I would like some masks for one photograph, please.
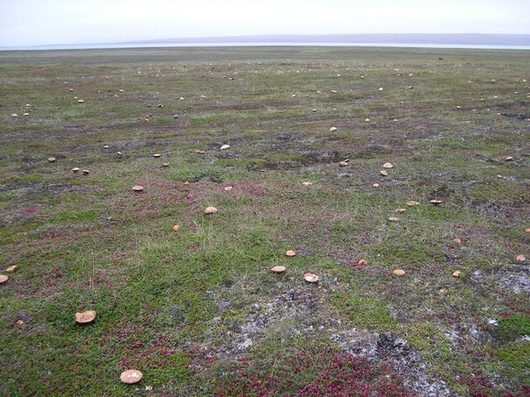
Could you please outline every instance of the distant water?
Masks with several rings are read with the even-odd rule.
[[[329,42],[265,42],[261,41],[257,42],[218,42],[166,43],[152,43],[102,44],[59,45],[25,46],[27,47],[0,47],[0,51],[25,50],[50,50],[73,49],[92,49],[147,48],[174,47],[234,47],[238,46],[251,47],[256,46],[260,47],[269,46],[293,46],[346,47],[383,47],[416,48],[473,49],[490,49],[513,50],[530,50],[530,45],[473,44],[448,44],[438,43],[434,44],[424,43],[419,44],[409,43],[393,43]]]

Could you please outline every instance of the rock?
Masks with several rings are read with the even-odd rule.
[[[0,284],[2,284],[8,281],[9,277],[5,275],[0,274]]]
[[[140,382],[143,376],[142,372],[139,371],[134,369],[130,369],[125,371],[121,373],[120,378],[121,382],[123,383],[130,384],[134,384]]]
[[[92,310],[87,311],[75,313],[75,321],[79,324],[86,324],[90,323],[95,320],[96,315],[96,311]]]
[[[286,269],[286,267],[284,266],[278,265],[271,268],[270,271],[274,273],[281,273],[285,271]]]
[[[316,274],[312,273],[305,273],[304,276],[305,281],[309,283],[316,283],[319,281],[319,277]]]
[[[135,192],[142,192],[144,189],[144,187],[140,185],[136,185],[132,187],[132,190]]]
[[[287,250],[285,253],[286,256],[290,257],[294,257],[296,254],[297,253],[293,250]]]
[[[344,167],[351,165],[349,163],[350,160],[348,159],[344,160],[339,162],[339,166]]]
[[[400,277],[404,275],[405,275],[405,271],[401,269],[395,269],[394,271],[393,269],[393,274],[396,276]]]
[[[214,207],[207,207],[204,211],[205,214],[213,214],[219,211],[218,210],[218,209]]]

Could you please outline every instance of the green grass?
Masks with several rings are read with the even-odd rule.
[[[240,387],[238,372],[248,366],[253,378],[264,380],[292,371],[273,393],[293,395],[314,380],[341,348],[331,337],[355,329],[377,339],[380,333],[403,339],[419,359],[423,376],[445,381],[449,389],[463,396],[477,394],[468,374],[495,381],[480,386],[491,396],[520,392],[528,382],[528,263],[516,263],[515,255],[528,253],[530,112],[527,84],[530,55],[524,51],[345,48],[186,48],[16,52],[0,52],[0,271],[15,263],[19,267],[0,288],[0,395],[127,396],[132,394],[213,395]],[[130,367],[145,373],[139,389],[119,383],[119,374]],[[97,321],[84,327],[74,324],[75,311],[96,309]],[[321,276],[318,285],[306,284],[302,275],[311,271]],[[395,362],[376,355],[371,364],[376,369]],[[302,356],[308,372],[297,373],[292,364]],[[287,265],[286,274],[274,275],[267,270],[274,265]],[[385,161],[395,165],[386,178],[378,174]],[[210,217],[202,213],[208,205],[220,210]],[[73,167],[91,170],[89,175],[71,173]],[[397,267],[407,271],[400,279],[391,274]],[[138,183],[146,188],[136,195],[130,188]],[[298,252],[292,259],[283,255],[288,248]],[[431,198],[444,200],[440,207],[429,204]],[[339,161],[350,158],[349,167],[339,167]],[[408,199],[420,202],[418,207],[407,207]],[[463,272],[460,278],[450,276],[456,269]],[[363,257],[368,265],[355,265]]]

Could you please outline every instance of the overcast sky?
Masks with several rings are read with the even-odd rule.
[[[503,33],[530,34],[530,0],[280,0],[60,0],[0,0],[0,46],[21,46],[25,45],[97,43],[166,38],[269,34],[413,33]]]

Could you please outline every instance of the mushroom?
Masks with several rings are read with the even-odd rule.
[[[230,186],[225,186],[224,189],[226,191],[231,191],[233,188],[233,186],[232,186],[228,185]]]
[[[434,205],[438,205],[442,203],[442,200],[438,200],[434,199],[429,201],[431,202],[430,203]]]
[[[402,208],[399,208],[395,209],[395,212],[398,213],[402,213],[406,211],[406,209]]]
[[[283,273],[286,269],[286,267],[281,265],[278,265],[271,268],[270,271],[274,273]]]
[[[452,275],[452,276],[456,278],[460,277],[461,273],[461,271],[457,270],[453,272]]]
[[[76,323],[81,324],[86,324],[90,323],[95,320],[96,315],[96,311],[92,310],[87,311],[75,313],[75,319]]]
[[[462,244],[462,240],[459,238],[455,238],[454,240],[453,238],[453,242],[458,245],[461,245]]]
[[[398,222],[399,220],[399,218],[395,217],[389,217],[388,220],[390,222]]]
[[[405,271],[401,269],[395,269],[394,271],[393,269],[393,274],[396,276],[400,277],[404,275],[405,275]]]
[[[375,188],[381,187],[380,186],[380,184],[376,183],[375,183],[371,186]]]
[[[525,262],[526,260],[525,256],[521,254],[520,254],[516,256],[515,259],[516,261],[521,262]]]
[[[9,277],[5,275],[0,274],[0,284],[2,284],[8,281]]]
[[[136,185],[132,187],[132,190],[135,192],[140,192],[144,190],[144,187],[140,185]]]
[[[195,152],[197,153],[195,154],[204,154],[205,152],[206,151],[197,149]]]
[[[309,181],[304,181],[302,184],[305,186],[309,186],[313,185],[313,183]]]
[[[330,132],[334,132],[337,131],[337,128],[333,126],[329,129]]]
[[[161,156],[161,154],[160,153],[157,153],[153,154],[153,157],[156,158],[160,158]]]
[[[412,200],[406,202],[407,206],[411,207],[414,206],[418,206],[419,204],[419,202]]]
[[[121,373],[120,378],[121,382],[123,383],[130,384],[134,384],[140,382],[143,376],[142,372],[139,371],[134,369],[130,369],[125,371]]]
[[[391,169],[394,168],[393,164],[389,162],[387,162],[383,164],[383,168],[387,169]]]
[[[364,259],[359,259],[356,263],[357,266],[366,266],[368,264],[367,260],[363,258]]]
[[[230,148],[230,145],[228,144],[223,144],[220,148],[220,150],[225,150]]]
[[[12,265],[5,269],[6,272],[13,272],[19,267],[16,265]]]
[[[178,232],[180,229],[180,225],[176,224],[172,227],[172,229],[174,232]]]
[[[204,211],[205,214],[212,214],[218,212],[218,209],[214,207],[207,207]]]
[[[381,176],[388,176],[388,175],[387,171],[383,170],[381,170],[380,173]]]
[[[54,157],[48,157],[47,161],[48,159],[48,162],[52,163],[50,162],[55,162],[56,160],[56,158]]]
[[[81,169],[77,167],[73,167],[71,171],[75,173],[79,172],[80,170]]]
[[[293,250],[287,250],[285,253],[286,256],[291,257],[295,256],[296,254],[297,253]]]
[[[309,273],[305,273],[304,276],[305,281],[309,283],[316,283],[319,281],[319,277],[316,274],[308,272]]]
[[[82,104],[83,102],[84,104],[84,100],[80,99],[79,98],[78,103]]]
[[[91,172],[87,169],[85,169],[82,171],[84,175],[87,175]]]
[[[169,163],[167,162],[163,163],[162,164],[163,167],[168,167],[169,165]]]

